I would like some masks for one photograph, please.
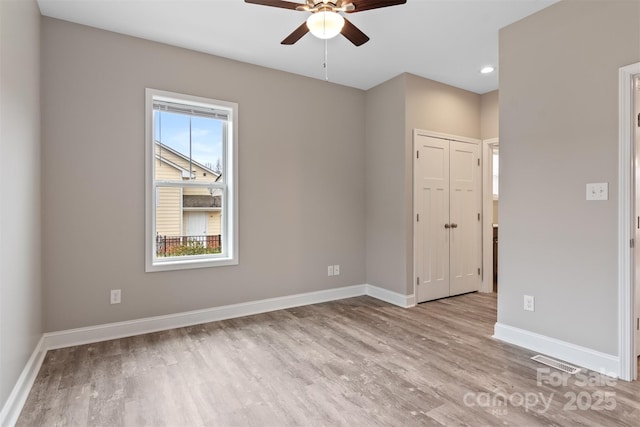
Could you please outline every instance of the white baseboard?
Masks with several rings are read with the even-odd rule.
[[[407,308],[415,306],[415,297],[413,294],[409,295],[405,295],[392,291],[382,288],[371,285],[365,285],[365,289],[366,295],[370,296],[377,299],[381,300],[400,307]]]
[[[502,341],[532,350],[559,359],[566,362],[598,372],[603,372],[610,376],[620,377],[620,368],[619,357],[604,353],[591,349],[532,332],[496,322],[493,337]]]
[[[356,285],[352,286],[247,302],[205,309],[139,319],[68,330],[44,334],[45,348],[52,349],[73,346],[138,335],[217,321],[257,314],[278,310],[307,305],[365,295],[367,285]]]
[[[415,297],[411,295],[404,295],[371,285],[363,284],[351,286],[235,304],[207,309],[179,313],[67,330],[43,334],[0,414],[0,426],[13,426],[18,418],[48,350],[109,340],[233,318],[342,299],[366,295],[405,308],[415,306]]]
[[[17,381],[12,391],[4,405],[0,414],[0,426],[14,426],[17,421],[42,364],[47,351],[43,346],[45,337],[41,337]]]
[[[365,295],[405,308],[415,305],[413,294],[408,296],[370,285],[364,284],[268,299],[199,310],[133,320],[74,329],[44,334],[44,348],[48,350],[103,341],[205,323],[313,304]]]

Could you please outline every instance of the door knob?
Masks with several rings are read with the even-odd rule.
[[[451,227],[450,224],[445,224],[444,227],[445,229],[449,229]]]
[[[453,223],[449,226],[452,228],[457,228],[458,226],[458,224],[454,223]]]

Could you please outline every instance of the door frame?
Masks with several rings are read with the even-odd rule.
[[[635,208],[636,191],[635,186],[635,157],[636,153],[634,135],[634,111],[633,78],[640,75],[640,62],[619,68],[619,139],[618,150],[619,154],[618,175],[618,291],[618,314],[619,370],[618,375],[621,379],[629,381],[637,379],[638,374],[635,350],[635,319],[637,315],[635,311],[635,249],[632,243],[635,236],[634,220],[636,215]]]
[[[417,253],[417,232],[416,219],[418,212],[418,206],[416,202],[417,198],[417,192],[419,188],[416,184],[416,164],[417,160],[416,155],[417,150],[416,141],[418,135],[448,140],[477,144],[482,149],[481,140],[477,139],[425,130],[414,128],[412,138],[412,179],[412,212],[412,223],[413,275],[413,295],[417,297],[417,280],[418,276],[416,259]],[[481,229],[481,258],[484,260],[483,251],[485,236]],[[479,154],[482,169],[484,161],[481,153]],[[480,292],[483,286],[483,281],[481,280]],[[481,183],[481,199],[482,197],[482,191],[483,183]],[[481,169],[481,180],[483,175]]]
[[[493,138],[482,141],[482,213],[483,217],[482,226],[482,260],[483,266],[482,277],[481,292],[493,292],[493,210],[492,171],[493,173],[492,152],[494,147],[499,146],[499,138]]]

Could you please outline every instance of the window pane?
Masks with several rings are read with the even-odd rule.
[[[221,119],[181,114],[154,110],[154,140],[156,160],[156,179],[193,179],[202,178],[214,181],[222,182],[222,166],[224,162],[223,141],[224,143],[226,121]]]
[[[158,187],[157,191],[158,197],[156,204],[156,228],[155,233],[156,257],[162,258],[224,253],[224,231],[222,211],[223,203],[223,190],[218,188],[196,187]]]

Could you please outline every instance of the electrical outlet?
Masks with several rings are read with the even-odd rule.
[[[586,185],[586,200],[608,200],[608,183],[590,183]]]
[[[333,268],[334,275],[336,276],[340,275],[340,265],[334,265]]]
[[[117,304],[121,303],[121,290],[119,289],[112,289],[110,293],[110,304]]]
[[[524,310],[529,311],[535,311],[535,300],[533,296],[524,295]]]
[[[333,276],[334,274],[334,267],[335,266],[331,265],[329,266],[328,267],[328,276]]]

